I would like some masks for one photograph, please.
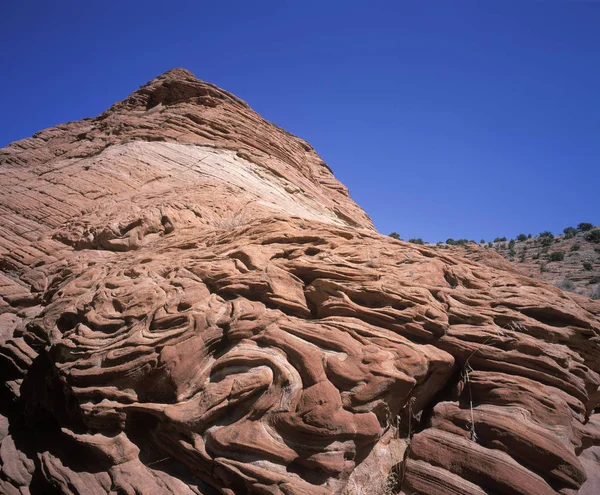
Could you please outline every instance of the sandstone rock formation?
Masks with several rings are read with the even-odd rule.
[[[309,144],[266,122],[234,96],[178,68],[158,77],[96,118],[57,126],[0,150],[0,374],[5,384],[0,399],[0,493],[230,494],[414,493],[427,494],[594,494],[600,489],[600,303],[566,293],[497,264],[398,241],[379,234]]]

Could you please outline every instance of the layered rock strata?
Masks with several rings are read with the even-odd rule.
[[[42,131],[0,151],[0,373],[5,384],[0,399],[0,493],[324,494],[329,493],[482,494],[593,494],[600,488],[600,304],[519,274],[501,265],[382,237],[309,144],[263,120],[238,98],[178,68],[158,77],[100,116]]]

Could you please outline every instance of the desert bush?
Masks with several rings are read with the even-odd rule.
[[[583,265],[584,270],[587,271],[592,271],[593,268],[592,263],[588,262],[584,262]]]
[[[548,272],[548,269],[546,263],[541,263],[540,266],[540,272],[545,273],[543,272]]]
[[[396,232],[391,232],[388,236],[397,240],[401,240],[401,239],[400,235]]]
[[[595,230],[591,230],[586,234],[585,239],[590,242],[596,243],[600,243],[600,229],[593,229]]]
[[[565,235],[565,239],[569,239],[574,237],[577,233],[577,229],[576,229],[573,227],[568,227],[564,229],[563,230],[563,231]]]
[[[578,228],[579,231],[584,232],[590,231],[594,227],[592,223],[587,223],[583,222],[585,223],[579,223],[577,228]]]
[[[517,241],[522,242],[527,240],[527,236],[524,234],[519,234],[517,237]]]
[[[446,240],[446,244],[451,245],[456,245],[456,241],[452,238],[449,238]]]
[[[564,253],[561,251],[558,251],[550,253],[549,257],[549,261],[554,262],[559,261],[563,261],[564,259]]]
[[[575,287],[574,283],[570,280],[568,279],[564,279],[563,281],[557,284],[557,288],[558,287],[563,290],[568,291],[574,291]]]
[[[493,242],[504,242],[508,239],[505,237],[499,237],[495,238]]]
[[[539,234],[540,239],[541,238],[554,238],[554,235],[549,231],[544,231]]]
[[[575,244],[571,246],[570,251],[573,252],[579,251],[580,247],[581,247],[580,244]]]
[[[408,242],[411,243],[421,245],[425,244],[424,243],[424,241],[420,238],[411,238],[413,239],[409,239]]]
[[[545,247],[547,247],[553,244],[554,239],[555,238],[546,236],[541,238],[540,239],[540,244]]]

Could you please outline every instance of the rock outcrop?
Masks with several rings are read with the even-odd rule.
[[[323,494],[327,493],[482,494],[593,494],[600,487],[600,303],[569,294],[500,265],[381,236],[310,145],[260,118],[243,101],[179,68],[155,79],[96,118],[57,126],[0,150],[0,373],[5,384],[0,397],[0,493]]]

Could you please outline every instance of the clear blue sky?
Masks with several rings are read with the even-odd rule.
[[[428,241],[462,238],[484,239],[550,230],[560,233],[564,227],[585,221],[600,224],[600,0],[388,1],[326,1],[132,2],[4,0],[0,7],[0,88],[1,92],[0,147],[55,124],[96,115],[158,74],[179,66],[240,96],[266,118],[311,142],[383,233],[397,231],[404,237],[421,237]]]

